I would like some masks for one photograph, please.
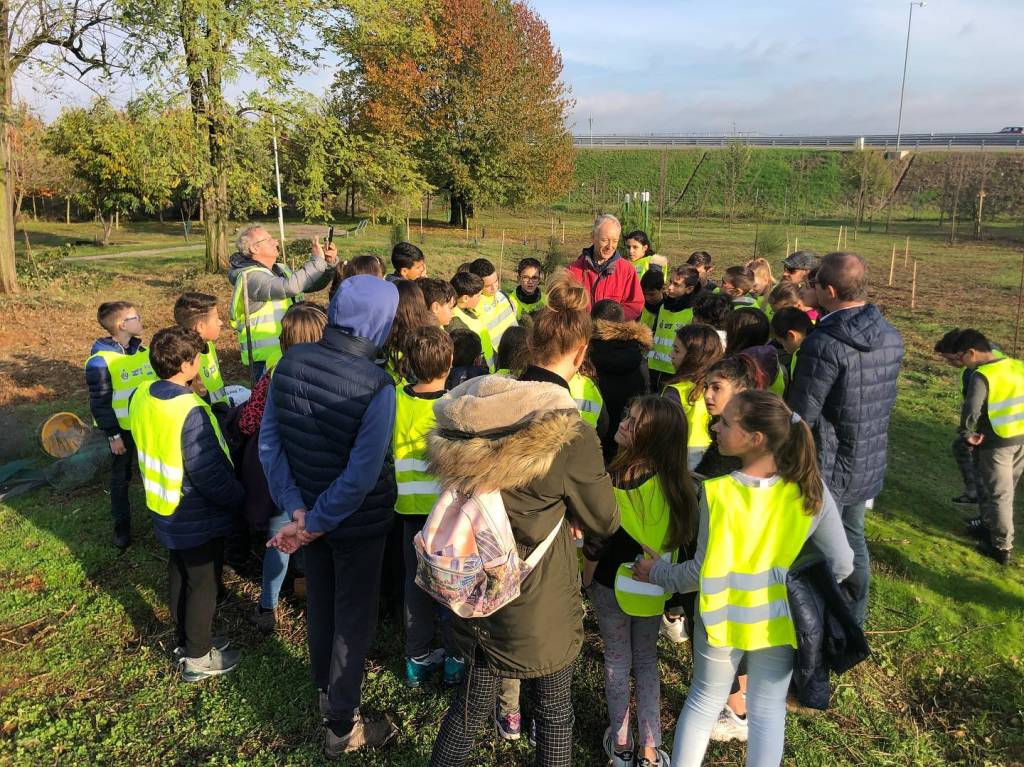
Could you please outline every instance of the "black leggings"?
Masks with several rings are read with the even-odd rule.
[[[500,678],[478,658],[476,662],[469,670],[444,719],[433,748],[430,767],[462,767],[472,749],[474,736],[494,717]],[[571,763],[574,716],[571,695],[573,668],[571,664],[566,668],[553,674],[524,681],[526,688],[531,691],[533,717],[536,722],[536,753],[535,764],[539,767],[568,767]]]
[[[191,658],[198,658],[207,654],[212,646],[212,625],[222,578],[224,538],[215,538],[199,546],[187,549],[169,550],[170,612],[176,628],[176,645],[186,647],[186,655]]]

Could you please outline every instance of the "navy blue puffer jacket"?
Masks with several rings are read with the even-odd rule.
[[[840,505],[857,504],[876,497],[881,491],[886,467],[887,431],[897,391],[897,380],[905,346],[900,333],[885,320],[873,303],[837,311],[826,316],[802,344],[789,396],[789,404],[810,426],[814,434],[823,481]]]

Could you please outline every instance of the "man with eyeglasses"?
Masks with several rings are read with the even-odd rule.
[[[240,230],[237,241],[237,252],[231,257],[228,278],[234,289],[231,305],[231,325],[238,334],[243,364],[249,365],[253,381],[258,380],[267,368],[271,368],[281,356],[279,340],[282,318],[289,307],[306,293],[321,290],[328,286],[337,260],[337,247],[332,243],[324,249],[317,238],[313,241],[311,258],[294,273],[284,263],[278,263],[279,249],[277,240],[260,224],[250,224]]]
[[[818,256],[810,251],[796,251],[788,256],[783,262],[783,271],[782,281],[789,282],[799,285],[806,281],[811,271],[817,269],[819,261]]]

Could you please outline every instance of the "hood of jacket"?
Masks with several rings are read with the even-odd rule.
[[[765,387],[767,388],[775,379],[779,371],[779,366],[778,353],[773,346],[766,344],[745,349],[740,353],[752,359],[765,375]]]
[[[123,347],[110,336],[96,339],[90,351],[90,356],[102,351],[108,351],[121,354],[125,353],[134,354],[142,344],[141,338],[137,337],[132,337],[126,347]]]
[[[565,388],[552,383],[519,381],[509,377],[490,375],[467,380],[433,404],[437,424],[428,437],[429,471],[440,478],[444,487],[454,487],[464,492],[516,489],[524,487],[548,472],[558,452],[578,436],[583,425],[574,400]]]
[[[236,251],[229,257],[229,267],[227,275],[230,284],[235,284],[241,271],[254,266],[262,267],[263,265],[257,262],[249,256]]]
[[[653,334],[651,328],[638,322],[616,322],[598,319],[594,323],[593,339],[604,341],[630,341],[635,342],[646,351],[651,349]]]
[[[872,351],[882,347],[889,326],[878,309],[874,304],[866,304],[862,306],[837,311],[828,315],[815,327],[815,331],[832,336],[841,342],[862,352]]]
[[[328,326],[339,328],[354,336],[369,340],[378,349],[383,347],[389,336],[398,305],[398,291],[394,284],[370,275],[356,275],[343,281],[330,303],[328,310]]]

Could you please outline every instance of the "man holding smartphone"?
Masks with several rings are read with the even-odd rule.
[[[319,238],[313,240],[311,258],[293,273],[285,264],[278,262],[279,248],[277,240],[260,224],[249,224],[240,230],[237,241],[238,251],[231,257],[228,278],[234,289],[231,305],[231,325],[238,334],[243,364],[250,366],[253,381],[258,380],[266,369],[273,366],[281,356],[279,341],[282,319],[290,304],[302,300],[304,294],[325,289],[330,283],[333,269],[337,262],[337,248],[330,240],[325,248],[320,245]]]

